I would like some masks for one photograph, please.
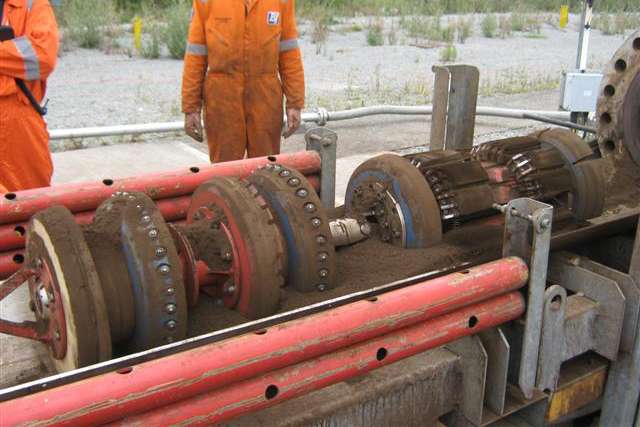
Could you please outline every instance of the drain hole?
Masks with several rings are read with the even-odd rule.
[[[616,147],[616,145],[614,141],[612,140],[606,140],[604,143],[604,147],[606,151],[611,152],[615,151]]]
[[[478,323],[478,318],[475,316],[471,316],[468,321],[468,327],[470,328],[474,328]]]
[[[15,200],[17,197],[15,193],[7,193],[4,195],[5,199],[10,200]]]
[[[551,309],[555,311],[559,310],[561,306],[562,300],[562,299],[561,295],[556,295],[552,298],[551,303]]]
[[[626,61],[622,59],[618,59],[615,63],[615,67],[616,71],[620,72],[624,72],[626,70],[627,66],[627,65]]]
[[[611,115],[607,112],[604,112],[601,116],[601,121],[606,124],[610,124],[612,120],[612,119]]]
[[[268,160],[272,162],[276,162],[277,160],[278,159],[274,156],[268,156]]]
[[[459,273],[461,274],[465,274],[465,275],[470,273],[470,271],[468,270],[464,270]]]
[[[24,236],[26,232],[25,228],[22,226],[16,226],[14,229],[15,233],[20,236]]]
[[[259,335],[263,335],[267,333],[267,330],[265,329],[260,329],[262,330],[255,331],[254,334]]]
[[[376,358],[378,361],[382,361],[383,360],[387,357],[388,353],[387,349],[385,348],[379,348],[376,354]]]
[[[278,387],[275,385],[270,385],[266,388],[265,393],[265,399],[270,400],[274,398],[278,395],[279,391]]]
[[[633,42],[632,44],[634,49],[636,50],[640,50],[640,38],[636,38]]]
[[[114,183],[115,182],[111,179],[105,179],[102,181],[104,185],[108,186],[112,186]]]
[[[200,172],[200,168],[198,167],[191,167],[190,170],[192,173],[198,173]]]
[[[126,367],[124,368],[118,369],[116,372],[119,374],[125,375],[130,373],[134,370],[133,369],[132,367]]]
[[[17,254],[13,256],[13,259],[14,263],[19,264],[25,263],[24,262],[24,255],[20,254]]]
[[[604,94],[609,97],[613,96],[615,93],[615,87],[612,85],[606,85],[604,89]]]
[[[367,301],[372,302],[377,302],[378,300],[378,298],[376,297],[370,297],[372,298],[368,298]]]

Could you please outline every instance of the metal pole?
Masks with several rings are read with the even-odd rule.
[[[335,208],[336,179],[337,157],[337,141],[338,137],[336,133],[324,128],[315,128],[306,133],[305,138],[307,146],[307,150],[313,150],[319,153],[321,160],[320,185],[320,194],[323,206],[328,209]]]
[[[514,292],[454,312],[345,349],[341,351],[244,381],[153,411],[122,420],[118,425],[215,425],[283,402],[360,375],[425,351],[518,318],[524,311],[524,299],[520,293]],[[470,327],[470,319],[477,323]]]
[[[587,67],[590,34],[593,15],[593,0],[586,0],[585,3],[581,18],[581,24],[578,47],[576,64],[576,68],[581,71],[586,71]]]
[[[454,311],[517,290],[528,280],[528,270],[523,261],[517,258],[506,258],[474,268],[423,282],[290,321],[254,333],[250,333],[139,364],[128,369],[108,373],[1,403],[0,412],[8,425],[18,425],[27,421],[34,423],[54,420],[59,423],[84,424],[100,424],[158,408],[245,380],[338,351],[347,347],[383,336]],[[431,330],[431,333],[440,334],[442,330]]]

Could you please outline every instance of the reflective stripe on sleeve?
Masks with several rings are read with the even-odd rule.
[[[40,67],[39,60],[33,47],[29,39],[25,37],[14,38],[13,41],[16,47],[22,56],[25,67],[25,72],[26,80],[33,81],[40,80]]]
[[[285,52],[296,49],[299,47],[298,39],[291,39],[287,40],[282,40],[280,43],[280,52]]]
[[[28,0],[27,3],[27,8],[29,12],[32,8],[33,4],[33,0]]]
[[[187,43],[187,47],[186,52],[190,54],[201,56],[207,56],[208,52],[207,51],[207,46],[203,44],[199,44]]]

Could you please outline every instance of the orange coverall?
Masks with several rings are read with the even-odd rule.
[[[279,153],[283,120],[283,93],[286,98],[286,108],[303,109],[305,93],[304,75],[295,16],[295,0],[193,0],[193,12],[185,58],[182,95],[183,113],[200,113],[204,102],[204,120],[211,161],[216,162],[243,159],[246,151],[248,157],[266,156]]]
[[[12,26],[16,39],[0,42],[0,192],[12,191],[49,186],[53,170],[48,144],[49,137],[45,122],[30,104],[27,98],[18,88],[15,82],[15,78],[23,79],[37,101],[42,102],[46,88],[46,80],[53,70],[56,62],[59,42],[56,21],[49,0],[5,0],[2,24]]]

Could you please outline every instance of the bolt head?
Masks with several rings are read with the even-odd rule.
[[[169,265],[167,264],[163,264],[158,267],[158,271],[162,274],[165,275],[170,273],[171,269]]]
[[[551,219],[547,217],[546,217],[542,219],[540,223],[540,227],[543,229],[546,229],[550,227],[551,225]]]
[[[327,238],[324,236],[321,235],[316,237],[316,240],[318,244],[322,245],[327,243]]]
[[[300,179],[299,179],[295,177],[290,179],[289,178],[288,185],[292,187],[296,187],[300,185]]]
[[[231,285],[226,288],[226,293],[228,294],[232,294],[236,291],[236,287],[233,285]]]
[[[318,291],[323,292],[327,290],[327,285],[325,284],[318,284],[317,287]]]
[[[167,249],[164,247],[157,247],[155,251],[155,253],[156,257],[160,258],[164,257],[167,253]]]
[[[313,218],[311,221],[312,226],[316,228],[320,227],[322,225],[322,221],[318,218]]]
[[[329,270],[327,269],[321,269],[318,273],[318,275],[322,278],[327,278],[329,275]]]
[[[175,288],[171,287],[169,287],[168,289],[167,287],[166,294],[169,296],[171,296],[175,294]]]
[[[225,251],[221,256],[222,260],[227,261],[231,261],[233,258],[233,254],[229,251]]]
[[[318,261],[322,262],[326,262],[328,260],[329,256],[330,255],[326,252],[319,252],[317,256]]]
[[[307,189],[302,188],[298,190],[297,189],[296,196],[297,196],[301,198],[307,197],[309,193]]]
[[[273,166],[274,171],[278,172],[279,171],[283,169],[281,165],[275,164]]]
[[[316,205],[312,203],[306,203],[304,206],[305,211],[309,213],[312,213],[316,211]]]
[[[149,229],[148,236],[153,239],[154,239],[158,237],[159,233],[160,232],[156,229],[154,228],[150,230]]]
[[[140,204],[137,204],[136,207],[136,209],[141,210],[145,209],[144,208],[144,205]]]
[[[290,171],[285,169],[286,170],[282,170],[279,175],[282,177],[287,177],[291,176],[291,172]]]
[[[143,215],[145,216],[142,216],[141,221],[143,223],[150,223],[152,219],[151,216],[147,215]]]
[[[171,303],[165,305],[165,311],[169,314],[173,314],[177,311],[177,307],[175,304]]]
[[[169,330],[175,330],[176,326],[177,326],[177,322],[175,320],[171,319],[166,322],[165,325]]]

